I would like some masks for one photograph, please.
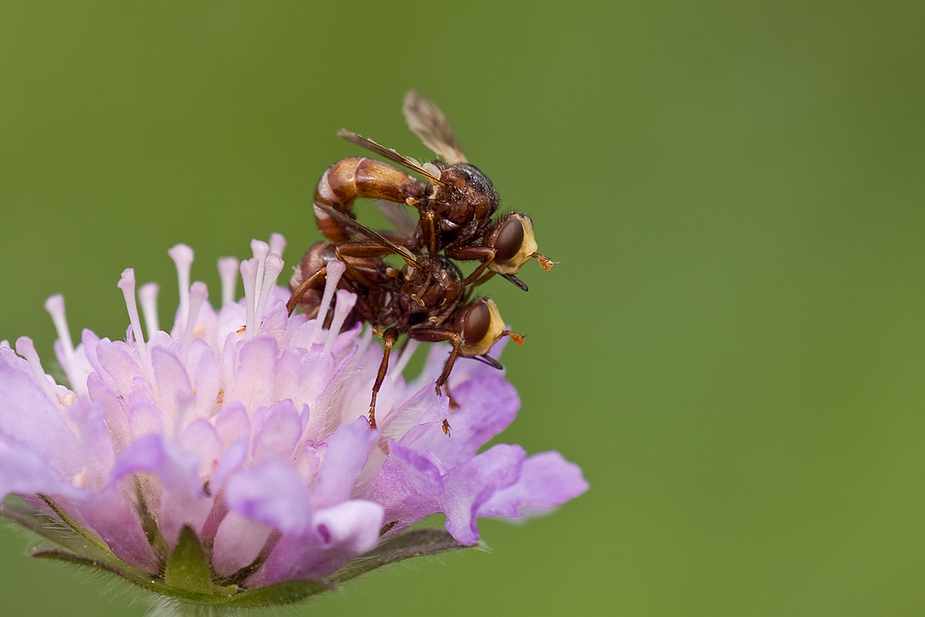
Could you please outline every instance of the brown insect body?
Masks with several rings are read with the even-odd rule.
[[[421,220],[426,222],[432,212],[437,250],[444,250],[469,245],[482,238],[492,223],[491,217],[498,210],[500,198],[489,179],[476,167],[468,163],[448,165],[436,159],[431,164],[440,171],[441,185],[428,183],[425,198],[416,206],[422,215]],[[426,224],[419,224],[415,232],[413,243],[418,246],[427,246],[430,241],[430,230]]]
[[[288,305],[290,313],[298,304],[309,317],[318,314],[329,260],[336,259],[345,264],[345,271],[337,285],[357,295],[354,311],[344,328],[363,320],[384,338],[384,353],[372,391],[369,413],[370,425],[376,427],[375,400],[388,369],[390,351],[400,336],[423,342],[450,342],[451,352],[435,385],[438,396],[447,381],[458,356],[473,357],[499,369],[501,365],[487,354],[496,342],[507,335],[520,345],[524,339],[505,328],[496,304],[487,297],[471,299],[473,287],[499,273],[526,291],[527,287],[515,275],[524,263],[535,257],[547,271],[554,264],[537,252],[532,223],[525,214],[512,214],[494,222],[500,199],[489,178],[467,160],[442,112],[430,100],[409,91],[402,108],[410,129],[443,160],[421,163],[355,133],[341,130],[338,135],[426,178],[424,183],[387,163],[373,159],[353,157],[340,160],[325,171],[316,188],[313,202],[317,225],[328,241],[316,243],[306,252],[289,284],[293,292]],[[399,205],[392,212],[400,223],[397,233],[376,232],[357,222],[352,207],[358,196],[414,207],[420,215],[414,222]],[[481,262],[465,279],[452,260]],[[406,262],[400,271],[389,265],[383,257],[396,254]]]
[[[316,210],[370,238],[368,242],[316,243],[304,254],[289,284],[293,294],[289,302],[290,313],[297,305],[309,316],[316,315],[321,301],[320,289],[326,280],[326,263],[334,258],[344,263],[347,269],[337,285],[358,295],[354,312],[378,331],[383,331],[384,349],[383,359],[373,387],[369,413],[370,425],[376,427],[375,407],[376,397],[387,371],[391,349],[401,334],[422,342],[449,342],[452,347],[444,369],[434,385],[439,396],[458,356],[475,357],[497,368],[502,366],[487,355],[494,343],[506,335],[521,343],[519,335],[506,330],[495,303],[485,296],[469,301],[472,287],[466,285],[458,268],[448,259],[422,251],[415,254],[350,219],[347,215],[330,207],[316,205]],[[399,274],[381,256],[391,253],[400,255],[407,262]]]
[[[500,198],[487,176],[467,161],[444,115],[434,103],[417,93],[409,92],[405,99],[403,111],[410,128],[431,149],[445,159],[423,164],[355,133],[342,130],[339,135],[425,177],[426,184],[385,163],[365,158],[351,158],[338,161],[323,174],[316,189],[314,203],[330,207],[355,219],[352,205],[358,196],[405,204],[418,209],[419,219],[409,238],[396,233],[388,237],[398,244],[428,251],[432,255],[441,252],[452,259],[480,261],[480,265],[463,281],[467,284],[480,284],[497,272],[524,289],[528,288],[515,275],[526,261],[536,258],[547,271],[554,264],[536,251],[532,222],[525,214],[512,214],[496,222],[491,219],[499,207]],[[331,242],[345,242],[353,237],[349,224],[340,223],[316,207],[315,212],[319,229]],[[499,254],[511,256],[507,261],[498,259]],[[508,233],[497,233],[501,228],[509,229]]]
[[[338,245],[330,242],[320,241],[311,246],[299,262],[290,281],[290,288],[293,292],[302,287],[298,295],[294,293],[289,303],[290,313],[298,306],[307,317],[316,319],[322,301],[327,262],[334,260],[343,261],[348,267],[338,286],[355,294],[357,299],[354,309],[343,325],[342,329],[349,329],[361,321],[377,326],[393,323],[400,316],[400,310],[395,301],[401,285],[400,274],[380,257],[346,257],[338,255]],[[326,327],[330,325],[331,313],[324,317]]]
[[[353,157],[339,161],[326,170],[319,181],[314,196],[314,203],[326,205],[353,217],[352,208],[354,200],[358,197],[381,199],[396,202],[402,202],[423,197],[425,190],[424,184],[392,166],[374,159]],[[319,209],[315,209],[316,221],[323,235],[332,242],[347,242],[352,237],[349,229]]]

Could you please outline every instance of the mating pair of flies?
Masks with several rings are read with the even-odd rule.
[[[523,337],[505,328],[496,304],[489,297],[473,297],[473,290],[497,273],[524,290],[528,288],[516,275],[526,262],[535,259],[548,271],[554,263],[538,252],[530,217],[516,212],[494,221],[492,217],[499,205],[499,197],[490,180],[465,157],[443,112],[430,100],[413,91],[404,96],[403,113],[410,128],[440,159],[424,164],[355,133],[341,130],[338,135],[424,177],[424,183],[388,163],[364,157],[342,159],[326,170],[317,185],[313,202],[316,221],[326,240],[315,243],[303,256],[290,282],[292,294],[287,307],[291,313],[298,305],[307,316],[315,317],[319,311],[329,260],[340,260],[346,267],[338,286],[357,295],[353,313],[345,328],[359,321],[368,322],[384,340],[384,353],[372,391],[369,413],[370,426],[376,428],[375,400],[388,369],[390,351],[401,335],[422,342],[449,342],[452,350],[434,387],[440,396],[458,356],[474,358],[500,369],[501,363],[487,355],[493,345],[506,335],[521,345]],[[352,204],[359,197],[375,199],[382,213],[396,226],[393,232],[377,232],[356,221]],[[472,273],[465,277],[454,261],[479,262]],[[397,255],[405,264],[399,269],[389,264],[385,256]],[[405,206],[418,210],[417,222]],[[449,433],[449,424],[444,420],[444,432]]]

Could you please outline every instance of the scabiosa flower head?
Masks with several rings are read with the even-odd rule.
[[[134,270],[125,270],[119,283],[130,318],[125,341],[110,341],[85,329],[76,348],[71,340],[60,295],[45,303],[59,334],[54,350],[70,386],[61,385],[46,373],[30,338],[0,343],[0,499],[0,513],[55,543],[33,554],[103,569],[163,596],[204,604],[247,607],[298,600],[390,561],[477,544],[479,516],[518,518],[555,507],[587,490],[579,469],[554,451],[528,457],[521,447],[506,444],[479,450],[512,421],[520,403],[515,391],[498,372],[477,362],[459,363],[450,381],[455,408],[432,387],[447,354],[446,347],[433,346],[422,375],[407,383],[400,374],[416,345],[408,344],[377,395],[378,429],[371,430],[365,413],[382,354],[368,327],[339,332],[355,303],[354,295],[336,288],[343,264],[330,262],[319,320],[287,314],[288,289],[277,286],[285,240],[276,234],[269,243],[253,241],[253,258],[240,263],[231,257],[218,260],[223,289],[219,309],[213,309],[205,283],[189,281],[194,252],[182,244],[168,251],[178,270],[180,302],[170,331],[160,330],[156,304],[159,287],[150,283],[136,290]],[[446,514],[446,532],[407,528],[436,512]],[[234,301],[238,272],[244,282],[244,300]],[[333,322],[325,329],[322,319],[333,304]],[[453,426],[451,437],[443,433],[445,419]]]

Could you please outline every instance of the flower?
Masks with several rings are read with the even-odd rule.
[[[288,290],[275,284],[283,266],[284,238],[276,233],[269,242],[252,241],[253,258],[240,263],[231,257],[219,260],[223,296],[218,311],[212,308],[204,282],[189,283],[194,251],[182,244],[168,251],[177,268],[181,300],[170,333],[158,329],[156,284],[143,285],[136,295],[134,270],[125,270],[118,285],[124,295],[130,323],[125,341],[110,341],[84,329],[79,346],[72,344],[60,295],[45,303],[59,333],[54,349],[70,388],[47,376],[30,338],[0,343],[0,493],[2,514],[51,540],[56,546],[33,554],[103,569],[166,597],[215,605],[256,606],[299,599],[397,559],[473,545],[479,541],[478,518],[488,516],[519,518],[552,508],[587,490],[579,468],[553,451],[528,457],[520,446],[500,445],[478,451],[513,420],[520,402],[516,392],[496,371],[477,362],[460,363],[449,382],[457,410],[432,387],[446,356],[446,347],[433,346],[422,374],[407,384],[400,374],[415,347],[410,343],[390,371],[378,395],[378,428],[371,430],[365,413],[382,354],[369,328],[340,331],[356,298],[335,286],[344,266],[331,261],[320,316],[334,306],[329,330],[319,321],[287,313]],[[447,533],[407,528],[435,513],[445,513]],[[237,272],[244,283],[244,300],[234,301]],[[447,418],[454,429],[448,438],[443,429]],[[149,337],[143,335],[138,299]]]

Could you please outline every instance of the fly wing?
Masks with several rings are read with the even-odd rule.
[[[380,199],[376,199],[375,204],[380,213],[393,225],[398,235],[409,238],[413,235],[417,227],[417,223],[410,213],[407,206],[403,204]]]
[[[420,174],[427,178],[431,183],[439,185],[443,184],[440,180],[439,173],[433,165],[427,164],[433,169],[428,169],[418,161],[412,158],[402,155],[395,150],[381,145],[372,140],[353,132],[342,129],[337,133],[338,136],[367,149],[394,162]]]
[[[324,204],[315,202],[312,207],[321,211],[342,224],[354,230],[359,234],[387,248],[399,256],[409,264],[420,265],[411,251],[404,247],[398,245],[339,210]]]
[[[451,164],[466,163],[467,160],[458,142],[446,117],[433,101],[414,91],[409,91],[405,96],[402,110],[409,128],[418,136],[427,147]]]

